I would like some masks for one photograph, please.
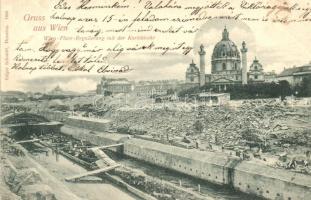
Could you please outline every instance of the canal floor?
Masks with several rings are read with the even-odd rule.
[[[32,153],[33,159],[37,161],[41,165],[49,171],[51,175],[52,175],[61,181],[75,194],[82,199],[93,200],[113,199],[114,200],[130,200],[139,199],[138,197],[134,196],[127,192],[117,187],[109,182],[102,181],[98,181],[98,179],[93,179],[89,181],[85,180],[81,182],[73,183],[75,182],[66,182],[64,178],[82,173],[87,171],[78,165],[73,163],[66,158],[58,154],[58,159],[56,159],[56,155],[51,152],[50,148],[48,154],[44,153]]]

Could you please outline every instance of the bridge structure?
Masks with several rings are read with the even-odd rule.
[[[102,150],[104,149],[116,147],[125,145],[122,143],[117,143],[119,144],[108,145],[95,147],[89,148],[87,149],[93,151],[95,155],[95,156],[100,160],[96,161],[96,165],[100,168],[95,170],[86,172],[69,177],[64,180],[68,181],[73,181],[75,182],[81,178],[88,176],[92,176],[97,175],[102,173],[107,172],[121,166],[121,165],[117,163],[112,159],[104,152]]]
[[[52,132],[57,132],[63,124],[61,122],[53,121],[48,120],[47,118],[41,115],[33,113],[25,112],[13,112],[1,117],[1,124],[0,128],[5,129],[9,129],[13,132],[18,134],[20,138],[23,138],[23,134],[25,136],[34,133],[41,133],[41,134],[49,131]]]
[[[3,116],[1,120],[1,124],[27,124],[32,123],[32,124],[45,122],[49,122],[49,120],[44,117],[43,116],[32,113],[24,112],[19,112],[15,113],[16,112],[8,114],[4,116]]]

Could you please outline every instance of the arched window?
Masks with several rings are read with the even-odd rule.
[[[226,63],[223,63],[222,65],[222,69],[225,70],[226,70]]]

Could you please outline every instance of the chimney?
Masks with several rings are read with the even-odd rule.
[[[247,50],[245,41],[242,42],[242,47],[241,51],[242,55],[242,84],[247,84]]]
[[[205,56],[206,52],[205,52],[203,44],[201,44],[199,53],[200,57],[200,86],[204,86],[205,84]]]

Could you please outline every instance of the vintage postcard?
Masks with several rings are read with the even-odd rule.
[[[307,0],[77,0],[0,0],[1,27],[0,150],[0,200],[134,200],[214,200],[311,200],[311,2]]]

